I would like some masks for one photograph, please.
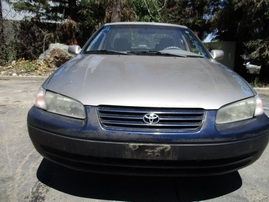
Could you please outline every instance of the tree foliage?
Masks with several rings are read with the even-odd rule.
[[[26,11],[32,13],[37,18],[44,21],[49,21],[58,22],[67,18],[69,18],[77,22],[80,30],[88,30],[100,24],[113,21],[113,10],[116,4],[118,11],[114,14],[119,14],[118,21],[135,21],[158,22],[168,22],[186,25],[192,29],[203,39],[209,32],[211,27],[207,19],[215,10],[219,4],[219,0],[142,0],[64,0],[23,0],[21,1],[17,1],[12,3],[16,11]]]
[[[211,18],[212,28],[216,30],[216,39],[226,41],[236,41],[237,45],[236,58],[235,65],[240,74],[240,72],[244,71],[244,67],[242,67],[243,60],[239,56],[243,54],[247,56],[251,62],[258,65],[262,65],[262,71],[269,70],[269,43],[268,45],[269,37],[269,0],[223,0],[221,5],[222,9],[218,10]],[[269,76],[265,76],[268,72],[262,74],[265,80],[269,80]]]
[[[258,63],[263,66],[269,66],[269,48],[268,44],[269,38],[269,0],[22,0],[18,1],[12,0],[4,0],[11,3],[16,11],[26,11],[34,14],[30,22],[57,22],[58,25],[53,32],[48,32],[42,28],[43,40],[45,37],[48,42],[52,40],[72,44],[77,43],[81,45],[85,42],[94,31],[104,23],[115,21],[113,18],[117,15],[116,21],[133,21],[164,22],[173,23],[185,25],[191,28],[202,40],[210,33],[215,33],[216,39],[226,41],[233,41],[237,42],[236,59],[235,63],[238,68],[242,70],[242,60],[239,55],[246,53],[250,59]]]
[[[19,12],[27,12],[32,14],[33,18],[43,22],[60,23],[67,19],[71,19],[77,23],[77,34],[80,39],[84,37],[84,35],[89,36],[95,28],[97,24],[103,21],[105,14],[106,8],[109,2],[104,0],[78,0],[80,1],[74,0],[25,0],[17,1],[5,0],[13,5],[14,9]],[[82,42],[86,42],[83,39]],[[78,32],[83,31],[84,32]]]
[[[211,25],[208,23],[208,19],[219,5],[219,1],[213,0],[182,0],[180,1],[174,1],[177,3],[173,3],[173,1],[169,1],[168,6],[167,4],[168,9],[165,13],[167,19],[169,19],[168,22],[180,24],[183,24],[189,27],[196,32],[199,37],[203,39],[204,38],[209,34]]]

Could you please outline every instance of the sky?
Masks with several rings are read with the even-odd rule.
[[[13,20],[22,20],[25,15],[26,15],[25,13],[21,13],[17,12],[13,9],[12,8],[10,5],[5,2],[5,0],[2,0],[2,9],[3,17],[4,19]]]
[[[203,41],[204,42],[211,42],[211,41],[214,36],[213,34],[209,34]]]

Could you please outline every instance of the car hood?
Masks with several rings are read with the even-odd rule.
[[[150,107],[194,108],[217,109],[226,104],[252,96],[255,94],[252,88],[239,76],[233,71],[211,59],[158,56],[117,55],[86,55],[80,54],[65,64],[59,69],[44,83],[43,87],[47,89],[75,99],[86,105],[96,106],[101,105],[127,106]]]

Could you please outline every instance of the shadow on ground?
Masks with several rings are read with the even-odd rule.
[[[233,173],[220,176],[202,177],[193,177],[189,178],[185,177],[139,177],[125,176],[105,175],[74,171],[55,164],[43,159],[37,171],[37,178],[43,183],[52,188],[65,193],[76,196],[94,199],[126,201],[199,201],[219,197],[232,192],[240,188],[242,184],[241,178],[238,172]]]

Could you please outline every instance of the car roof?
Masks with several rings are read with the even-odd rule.
[[[104,26],[119,25],[146,25],[150,26],[153,25],[162,26],[175,27],[188,28],[188,27],[181,25],[174,24],[168,23],[151,22],[150,22],[111,22],[113,23],[108,23],[104,24]]]

